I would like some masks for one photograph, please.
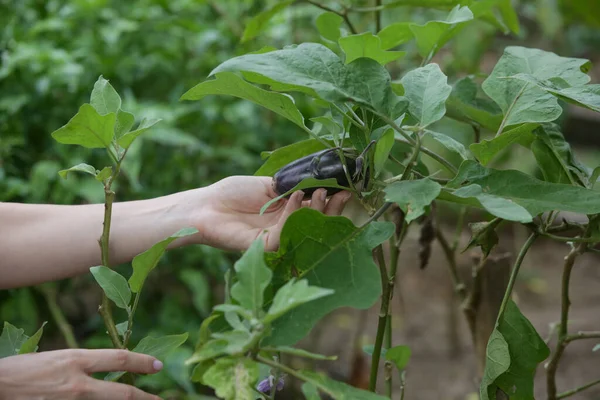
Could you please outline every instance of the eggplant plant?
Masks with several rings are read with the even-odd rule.
[[[600,197],[595,186],[600,169],[588,167],[575,157],[557,122],[566,103],[600,112],[600,84],[590,84],[589,61],[522,46],[507,46],[488,76],[467,76],[450,83],[435,58],[447,42],[474,21],[483,21],[508,34],[519,32],[518,18],[507,0],[424,2],[448,11],[447,18],[424,23],[398,22],[382,27],[381,13],[404,2],[391,2],[373,7],[333,6],[310,1],[282,1],[255,16],[247,25],[243,40],[247,42],[260,35],[272,17],[299,3],[323,9],[315,24],[323,41],[265,48],[226,60],[214,68],[207,78],[182,94],[181,101],[201,101],[205,96],[224,95],[251,101],[290,121],[306,137],[300,141],[271,151],[255,175],[272,176],[278,200],[302,189],[307,195],[324,186],[330,194],[347,189],[363,207],[368,219],[358,226],[345,216],[327,216],[305,207],[290,215],[281,233],[281,245],[277,252],[266,252],[259,238],[237,261],[228,280],[225,302],[215,306],[201,326],[195,351],[186,363],[193,366],[190,380],[211,387],[221,399],[274,399],[292,377],[300,381],[304,398],[369,399],[404,398],[404,385],[410,385],[410,347],[392,341],[391,299],[397,275],[399,253],[408,230],[425,218],[424,235],[442,244],[455,290],[472,333],[482,274],[498,240],[496,231],[500,225],[521,224],[529,233],[516,258],[489,336],[480,381],[480,399],[534,399],[534,373],[543,364],[547,378],[547,399],[566,398],[599,382],[559,391],[555,379],[560,360],[570,342],[600,338],[599,331],[573,333],[569,328],[569,278],[579,255],[598,250]],[[60,172],[64,175],[77,170],[91,175],[104,186],[106,210],[101,244],[103,264],[90,271],[105,293],[100,310],[113,346],[160,356],[182,344],[189,334],[143,339],[133,348],[129,343],[142,284],[172,240],[195,232],[191,229],[180,231],[137,256],[132,262],[133,276],[128,280],[111,269],[108,254],[113,186],[130,144],[157,121],[143,121],[132,131],[134,116],[121,108],[120,96],[102,76],[93,88],[90,103],[82,106],[72,120],[51,135],[60,143],[105,149],[113,165],[97,168],[83,163]],[[368,390],[357,388],[314,371],[294,369],[284,363],[285,355],[332,361],[337,355],[318,355],[295,347],[323,317],[342,307],[368,309],[380,302],[376,337],[370,349],[371,366]],[[537,239],[543,237],[570,244],[564,260],[561,309],[557,311],[556,347],[551,350],[511,297],[524,257]],[[481,255],[468,286],[461,278],[456,265],[456,248],[436,223],[435,207],[446,204],[484,217],[478,224],[471,224],[472,238],[467,247],[479,247]],[[542,176],[490,166],[501,154],[517,146],[532,152]],[[472,137],[467,144],[435,129],[441,119],[452,119],[470,126]],[[375,32],[360,32],[350,18],[353,13],[375,15]],[[311,100],[322,114],[311,116],[309,125],[292,95]],[[414,46],[421,65],[403,69],[404,46]],[[556,220],[561,211],[586,215],[585,224]],[[113,304],[127,311],[128,320],[115,324],[110,311]],[[392,369],[397,370],[401,393],[394,395]],[[387,370],[383,390],[377,373],[383,364]],[[105,379],[132,381],[127,375],[113,373]]]

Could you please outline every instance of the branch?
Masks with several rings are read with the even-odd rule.
[[[580,331],[576,334],[570,335],[565,338],[566,343],[576,340],[587,339],[600,339],[600,331]]]
[[[346,24],[352,33],[353,34],[357,34],[357,31],[349,19],[348,14],[348,10],[346,9],[342,12],[337,11],[327,6],[323,5],[316,1],[312,0],[305,0],[306,2],[326,11],[328,11],[338,15],[339,16],[343,18]]]
[[[437,239],[441,246],[448,263],[449,268],[455,291],[459,296],[461,301],[465,300],[467,296],[467,292],[465,284],[461,280],[459,276],[458,271],[456,260],[455,253],[449,244],[438,225],[436,223],[435,234]]]
[[[369,390],[374,392],[376,387],[378,371],[378,367],[380,359],[382,346],[388,318],[390,296],[390,288],[385,261],[383,254],[383,248],[380,244],[375,250],[375,254],[378,260],[379,268],[381,273],[382,287],[382,297],[380,309],[376,336],[372,358],[369,383]]]
[[[580,392],[598,384],[600,384],[600,379],[599,379],[574,389],[561,393],[556,396],[557,399],[561,399],[569,397]]]

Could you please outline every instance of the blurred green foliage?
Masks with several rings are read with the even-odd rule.
[[[71,174],[66,180],[59,177],[58,170],[82,162],[100,165],[104,160],[104,152],[57,144],[49,134],[67,122],[88,97],[98,76],[103,75],[123,97],[124,109],[139,117],[162,118],[161,122],[134,143],[123,167],[124,178],[116,188],[118,201],[148,198],[207,185],[229,175],[253,174],[263,162],[259,154],[306,138],[306,134],[292,123],[252,103],[229,97],[210,96],[199,102],[181,102],[178,97],[209,74],[215,66],[232,57],[268,46],[280,47],[313,40],[328,44],[316,32],[314,20],[323,11],[303,2],[274,15],[255,38],[241,42],[245,27],[250,18],[276,2],[263,0],[141,0],[133,2],[110,0],[0,0],[0,201],[61,204],[96,203],[103,201],[102,186],[83,175]],[[167,360],[164,372],[139,380],[140,385],[175,396],[200,392],[187,378],[188,374],[182,363],[191,353],[200,322],[222,294],[223,275],[238,255],[200,246],[168,252],[146,286],[132,339],[134,343],[146,335],[190,332],[190,340]],[[485,55],[490,51],[494,63],[505,46],[514,42],[552,50],[564,56],[589,57],[600,43],[600,13],[587,10],[588,1],[552,0],[515,1],[522,28],[518,35],[505,35],[491,24],[476,21],[458,34],[436,60],[452,81],[467,74],[481,75]],[[101,292],[89,275],[70,280],[58,282],[58,303],[73,327],[80,346],[95,347],[111,346],[97,311]],[[65,346],[51,315],[45,296],[34,287],[0,292],[0,321],[6,320],[32,334],[45,319],[49,321],[40,345],[42,350]],[[446,10],[400,7],[383,12],[383,26],[400,20],[421,23],[447,15]],[[408,55],[389,67],[394,80],[421,62],[414,43],[401,47]],[[445,118],[435,128],[465,143],[471,127]],[[373,13],[357,13],[352,18],[359,31],[374,30]],[[299,95],[294,97],[306,119],[319,115],[318,106]],[[373,6],[372,0],[343,1],[357,7]],[[130,267],[120,266],[118,271],[128,277]],[[122,320],[119,310],[115,310],[117,323]],[[323,2],[335,8],[335,1]]]

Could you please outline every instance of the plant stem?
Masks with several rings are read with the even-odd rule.
[[[381,275],[382,285],[382,293],[378,324],[371,365],[369,385],[369,390],[374,392],[376,387],[379,363],[380,359],[384,335],[388,319],[390,295],[390,288],[385,261],[383,254],[383,248],[381,244],[376,248],[375,253],[377,258]]]
[[[569,397],[580,392],[598,384],[600,384],[600,379],[593,381],[586,384],[577,388],[561,393],[556,396],[557,399],[561,399]]]
[[[340,12],[333,9],[327,6],[323,5],[316,1],[310,0],[305,0],[306,2],[324,10],[327,11],[334,13],[343,18],[346,24],[352,33],[353,34],[357,34],[357,31],[349,19],[347,14],[347,10],[343,11],[345,12]]]
[[[451,277],[453,282],[455,292],[459,295],[461,301],[464,301],[467,296],[466,286],[459,277],[455,254],[455,250],[452,249],[440,228],[436,223],[435,232],[436,238],[440,244],[446,258],[447,259]]]
[[[498,312],[498,315],[496,321],[496,326],[503,316],[505,310],[509,300],[510,300],[513,288],[515,284],[518,273],[524,258],[531,246],[538,236],[537,233],[532,233],[528,238],[522,247],[514,264],[504,296]]]
[[[375,0],[375,8],[377,8],[377,10],[375,12],[375,30],[377,34],[381,29],[381,11],[379,8],[381,5],[381,0]]]
[[[141,288],[136,294],[133,306],[128,316],[128,323],[127,328],[123,342],[123,347],[126,349],[132,332],[133,318],[137,308],[141,292]]]
[[[566,343],[576,340],[587,339],[600,339],[600,331],[590,331],[588,332],[584,331],[580,331],[576,334],[570,335],[565,338]]]
[[[566,237],[554,235],[549,233],[541,232],[540,233],[540,234],[551,239],[563,242],[582,243],[596,243],[600,242],[600,239],[596,238],[584,237]]]
[[[67,320],[57,302],[56,289],[53,283],[46,283],[39,286],[38,287],[45,299],[50,312],[60,331],[68,347],[73,349],[79,347],[73,332],[72,327]]]
[[[272,367],[282,371],[301,380],[305,380],[305,379],[300,373],[293,369],[285,365],[275,361],[271,360],[270,360],[259,355],[257,355],[256,360],[261,363]]]

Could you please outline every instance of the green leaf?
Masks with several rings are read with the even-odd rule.
[[[52,137],[58,142],[64,144],[73,144],[82,146],[88,148],[109,148],[114,136],[115,114],[111,113],[102,116],[89,104],[83,104],[79,109],[78,113],[65,125],[52,133]]]
[[[590,84],[582,86],[564,87],[560,87],[551,80],[546,80],[540,79],[530,74],[520,73],[510,77],[516,79],[533,84],[551,94],[563,100],[600,113],[600,84]],[[568,83],[559,78],[555,78],[554,81],[566,86]]]
[[[131,145],[136,138],[149,129],[157,123],[161,121],[160,119],[149,118],[151,119],[143,119],[137,129],[133,131],[127,133],[118,138],[117,143],[122,147],[126,149]]]
[[[376,143],[374,159],[375,177],[379,175],[383,169],[388,159],[391,150],[395,142],[394,138],[395,136],[393,129],[387,129],[380,139]]]
[[[472,232],[471,239],[463,251],[463,252],[475,246],[479,246],[483,254],[487,257],[491,251],[498,243],[499,239],[495,230],[502,220],[496,220],[493,222],[485,222],[469,223]]]
[[[332,12],[325,12],[318,16],[315,22],[320,35],[324,38],[331,41],[337,42],[341,35],[341,26],[343,22],[343,18],[339,15]]]
[[[96,169],[92,166],[84,163],[80,163],[68,169],[62,170],[58,172],[61,177],[65,179],[67,179],[68,173],[73,171],[84,172],[94,176],[97,174]]]
[[[246,79],[256,83],[269,85],[273,91],[298,91],[313,97],[330,102],[343,102],[352,101],[393,118],[401,114],[406,106],[406,101],[396,95],[391,88],[391,79],[387,70],[376,61],[366,58],[360,58],[345,66],[338,56],[324,45],[315,43],[303,43],[299,45],[289,46],[283,49],[262,54],[247,54],[227,60],[212,71],[210,76],[223,71],[243,72]]]
[[[264,243],[262,238],[257,238],[243,255],[234,265],[238,281],[231,287],[231,296],[241,304],[245,308],[252,311],[254,315],[258,317],[263,305],[264,291],[271,281],[272,275],[272,271],[266,266],[264,258]]]
[[[93,88],[90,99],[90,103],[100,115],[105,115],[112,113],[117,114],[121,107],[121,98],[108,80],[104,79],[102,75],[100,75]]]
[[[425,127],[441,119],[446,112],[445,103],[452,90],[451,86],[447,84],[447,78],[440,69],[437,64],[433,63],[410,71],[400,80],[405,89],[405,96],[409,101],[409,113],[418,120],[421,127]]]
[[[485,369],[480,388],[480,395],[482,400],[496,399],[496,390],[500,389],[512,399],[519,400],[534,399],[534,377],[537,366],[551,354],[549,349],[532,325],[520,311],[512,299],[508,304],[504,314],[491,335],[487,344]]]
[[[43,329],[47,322],[48,321],[44,321],[41,326],[35,334],[27,339],[22,345],[19,350],[18,354],[22,354],[33,353],[37,351],[39,342],[43,333]]]
[[[128,309],[131,298],[131,292],[127,283],[127,281],[123,276],[109,268],[104,266],[97,266],[89,268],[98,284],[100,285],[107,297],[115,303],[119,307],[123,309]]]
[[[485,194],[501,197],[523,207],[533,216],[553,210],[560,211],[567,211],[586,214],[595,214],[600,212],[600,201],[595,191],[581,187],[563,184],[551,183],[540,180],[516,170],[498,170],[486,168],[473,161],[468,160],[463,162],[456,177],[446,187],[454,187],[468,181],[469,185],[453,192],[454,195],[472,187],[485,188]]]
[[[259,176],[272,176],[282,167],[295,160],[322,150],[326,148],[320,141],[313,139],[300,141],[284,147],[282,147],[270,153],[265,163],[256,171],[254,175]]]
[[[384,65],[405,55],[405,52],[397,51],[386,51],[382,49],[381,42],[379,37],[369,32],[364,32],[366,33],[346,36],[339,39],[339,44],[346,55],[345,64],[348,64],[357,59],[363,57],[371,58],[379,63],[379,64]]]
[[[331,397],[335,400],[389,400],[387,397],[381,396],[369,391],[359,389],[342,382],[336,381],[322,374],[312,371],[299,371],[298,373],[301,377],[301,379],[314,386]]]
[[[140,291],[147,276],[156,266],[169,245],[174,241],[179,238],[191,235],[199,231],[195,228],[183,228],[169,237],[155,244],[150,248],[142,253],[135,256],[132,262],[133,273],[129,279],[129,285],[134,293],[136,293]]]
[[[405,214],[406,223],[410,223],[425,213],[425,210],[440,193],[442,187],[437,183],[427,178],[416,180],[395,182],[385,188],[384,190],[386,194],[385,201],[390,202],[395,202]]]
[[[269,263],[274,272],[273,286],[278,288],[294,277],[308,280],[308,284],[335,291],[332,295],[301,305],[285,314],[273,322],[273,336],[263,339],[263,345],[292,345],[304,337],[321,317],[340,307],[350,307],[361,309],[369,308],[378,300],[381,293],[381,280],[379,271],[373,260],[372,249],[390,237],[395,229],[391,222],[374,222],[358,230],[349,219],[339,216],[328,216],[309,208],[301,208],[289,216],[282,230],[279,251],[269,255]]]
[[[102,169],[102,170],[98,172],[96,176],[96,180],[103,182],[104,181],[112,175],[112,167],[109,166]]]
[[[115,131],[115,137],[118,139],[130,131],[133,126],[135,119],[134,115],[121,109],[119,109],[117,113],[114,131]]]
[[[539,79],[546,80],[559,78],[572,86],[581,86],[588,82],[590,78],[585,72],[589,69],[590,61],[582,59],[562,57],[550,52],[522,47],[510,46],[505,49],[503,54],[491,73],[482,85],[484,92],[498,104],[503,111],[505,127],[527,122],[549,122],[558,118],[562,111],[555,97],[533,84],[512,78],[516,74],[525,73]]]
[[[214,339],[208,341],[197,348],[192,356],[186,362],[187,365],[206,361],[215,357],[226,354],[229,346],[229,341],[225,339]]]
[[[330,133],[334,143],[336,146],[339,145],[340,139],[344,129],[332,116],[320,116],[309,119],[316,123],[312,130],[314,132],[319,136],[318,128],[320,124],[320,126]]]
[[[24,334],[24,330],[20,328],[17,328],[11,324],[7,321],[5,321],[2,333],[0,336],[0,358],[8,357],[10,356],[17,355],[22,345],[29,339],[27,335]]]
[[[430,21],[423,25],[414,24],[410,24],[410,28],[416,40],[420,56],[430,59],[438,51],[469,22],[473,20],[473,14],[467,6],[456,5],[451,11],[445,20],[441,21]]]
[[[206,315],[210,313],[211,289],[210,285],[203,272],[190,268],[188,268],[181,271],[179,275],[180,280],[185,283],[192,293],[192,301],[197,311],[202,315]]]
[[[398,22],[389,25],[383,28],[377,35],[381,41],[381,49],[386,50],[392,48],[409,41],[413,38],[413,33],[410,27],[411,24],[407,22]]]
[[[268,109],[286,118],[305,130],[307,130],[304,122],[304,118],[296,106],[293,98],[286,94],[276,93],[265,90],[251,84],[231,72],[222,72],[216,74],[215,79],[205,81],[193,87],[181,96],[181,100],[199,100],[209,95],[227,95],[236,97],[251,101]]]
[[[259,376],[259,368],[257,363],[248,358],[220,358],[204,373],[203,378],[205,384],[213,388],[218,397],[227,400],[255,400],[254,386]]]
[[[483,140],[479,143],[474,143],[469,146],[469,148],[482,165],[486,165],[500,152],[514,143],[517,143],[529,149],[536,136],[531,132],[539,125],[532,123],[526,123],[517,126],[490,140]]]
[[[425,130],[425,135],[430,137],[437,142],[444,146],[448,150],[457,154],[464,160],[473,158],[469,152],[464,146],[464,145],[451,137],[445,134],[429,130]]]
[[[187,341],[188,337],[188,333],[182,333],[184,334],[162,336],[160,337],[147,336],[140,340],[140,341],[131,351],[152,356],[160,360],[165,358],[167,355]],[[116,372],[111,372],[105,376],[104,380],[109,381],[115,381],[126,373],[123,371],[114,371]]]
[[[196,382],[201,383],[201,384],[206,386],[206,382],[205,384],[203,377],[206,372],[209,368],[215,364],[215,361],[211,359],[212,360],[207,360],[197,364],[192,371],[190,379],[192,382]]]
[[[399,371],[401,371],[405,368],[409,361],[411,356],[411,350],[409,346],[403,345],[399,345],[394,347],[387,349],[385,356],[385,360],[393,362],[392,363],[396,366]]]
[[[502,111],[492,100],[486,97],[478,97],[478,85],[469,77],[460,78],[454,85],[451,94],[446,102],[447,116],[468,123],[472,121],[491,131],[497,131],[502,121]]]
[[[128,321],[124,321],[115,325],[118,333],[123,338],[127,330],[128,325]]]
[[[319,360],[336,360],[338,356],[327,356],[306,351],[307,350],[299,349],[287,346],[278,346],[276,347],[262,347],[261,350],[271,352],[280,352],[285,354],[289,354],[300,357]]]
[[[567,164],[570,153],[570,147],[562,135],[559,130],[550,130],[548,133],[543,127],[539,127],[534,132],[538,138],[531,143],[531,149],[536,159],[538,166],[542,172],[545,181],[550,182],[557,183],[574,184],[575,182],[571,175]]]
[[[250,19],[246,25],[243,35],[241,39],[241,43],[245,43],[259,35],[263,31],[265,30],[269,22],[275,15],[283,10],[295,1],[293,0],[286,0],[284,1],[279,1],[273,6],[261,12]]]
[[[301,305],[320,298],[333,294],[334,290],[330,289],[326,289],[314,286],[309,286],[307,279],[302,279],[297,281],[293,278],[279,289],[275,295],[272,303],[267,314],[264,319],[265,323],[269,323],[280,317],[287,312]]]
[[[305,397],[306,400],[321,400],[317,387],[311,383],[305,382],[301,387],[302,392]]]

